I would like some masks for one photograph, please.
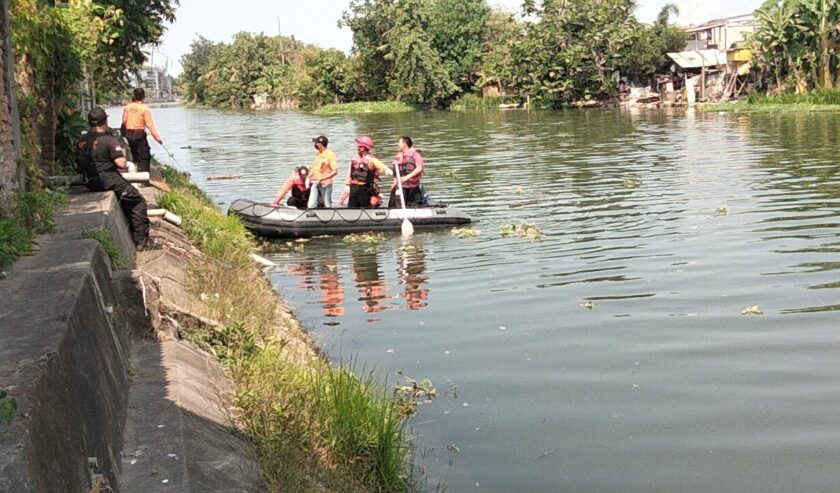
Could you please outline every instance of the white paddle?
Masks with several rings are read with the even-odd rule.
[[[400,198],[401,207],[404,213],[406,212],[404,195],[401,181],[399,169],[399,165],[395,163],[394,167],[396,175]],[[411,223],[408,218],[404,216],[401,228],[402,235],[405,237],[409,237],[413,235],[414,231],[413,225]]]

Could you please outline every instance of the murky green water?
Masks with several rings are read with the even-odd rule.
[[[351,155],[353,137],[372,133],[380,153],[390,158],[398,135],[410,134],[429,163],[426,184],[435,198],[453,203],[478,219],[479,237],[463,240],[443,231],[420,233],[404,244],[397,232],[377,246],[349,246],[336,239],[308,242],[302,250],[273,255],[281,265],[269,278],[335,360],[355,356],[395,380],[398,369],[415,378],[430,378],[441,392],[458,391],[421,407],[411,423],[430,489],[444,484],[447,491],[690,492],[839,491],[840,475],[840,185],[838,150],[839,114],[752,116],[611,112],[561,113],[440,113],[388,116],[322,117],[290,112],[250,114],[176,108],[155,110],[161,132],[180,163],[223,206],[240,197],[269,200],[293,166],[312,162],[311,136],[327,134],[344,167]],[[534,223],[548,236],[541,241],[499,235],[501,225]],[[204,181],[209,175],[242,174],[236,181]],[[758,304],[764,315],[741,315],[742,309]]]

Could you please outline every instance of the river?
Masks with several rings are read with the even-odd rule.
[[[321,117],[299,112],[248,113],[186,108],[154,109],[160,131],[180,166],[223,208],[238,197],[269,200],[294,166],[313,161],[312,136],[327,134],[345,172],[356,135],[371,134],[382,157],[392,157],[398,135],[411,135],[427,160],[426,185],[435,199],[456,205],[479,221],[476,238],[457,238],[445,230],[419,233],[406,242],[395,232],[378,245],[347,245],[339,239],[317,239],[270,255],[280,265],[269,278],[334,361],[355,359],[397,384],[399,370],[414,379],[430,378],[440,394],[433,403],[420,405],[411,425],[421,482],[430,490],[508,492],[739,492],[840,491],[840,272],[840,114],[736,115],[646,111],[431,113]],[[504,224],[535,224],[546,237],[540,240],[499,234]],[[211,175],[242,175],[238,180],[206,181]],[[155,143],[152,151],[165,162],[173,162]]]

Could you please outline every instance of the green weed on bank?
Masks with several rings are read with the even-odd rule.
[[[700,107],[704,111],[756,112],[760,113],[769,112],[779,113],[790,112],[813,112],[840,111],[840,90],[834,89],[817,89],[805,94],[784,93],[775,95],[768,95],[764,93],[751,93],[746,99],[729,103],[706,104]]]
[[[45,190],[34,192],[21,192],[17,194],[14,208],[8,217],[0,218],[0,269],[6,268],[19,258],[28,254],[34,248],[34,235],[48,232],[53,229],[55,213],[68,203],[67,194],[62,191],[56,192]]]
[[[321,358],[313,358],[305,364],[290,360],[283,348],[288,344],[275,329],[284,323],[276,295],[262,273],[249,257],[255,246],[253,239],[236,218],[223,215],[200,190],[183,175],[159,166],[172,190],[160,199],[160,205],[181,216],[183,229],[209,260],[189,270],[193,288],[205,301],[212,317],[223,326],[188,330],[187,337],[200,347],[215,355],[231,372],[238,389],[233,397],[240,429],[255,446],[269,491],[400,491],[409,489],[406,461],[409,450],[406,444],[405,425],[409,408],[400,400],[388,395],[384,384],[376,380],[372,372],[360,376],[350,368],[335,368]]]
[[[357,102],[329,104],[315,110],[313,113],[319,115],[349,114],[370,113],[397,113],[414,111],[416,109],[404,102],[396,101],[378,101],[376,102]]]

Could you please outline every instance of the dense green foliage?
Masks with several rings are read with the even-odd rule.
[[[391,101],[371,102],[359,101],[357,102],[328,104],[319,108],[314,111],[315,114],[326,115],[341,114],[378,113],[399,113],[412,111],[413,107],[401,102]]]
[[[66,161],[74,140],[66,137],[76,131],[76,123],[69,115],[78,111],[79,102],[84,98],[95,98],[96,88],[126,82],[128,72],[140,66],[145,58],[141,48],[160,39],[165,23],[174,19],[174,7],[179,0],[71,0],[64,2],[46,2],[38,0],[11,0],[9,6],[12,46],[16,56],[17,99],[21,114],[25,161],[40,165],[31,168],[34,178],[55,172],[56,162]]]
[[[528,96],[538,105],[551,107],[586,98],[607,99],[615,94],[617,72],[645,84],[653,74],[668,69],[666,52],[683,49],[684,32],[668,24],[668,15],[676,9],[669,5],[653,26],[641,25],[633,15],[635,0],[552,0],[524,2],[520,15],[490,10],[487,0],[351,0],[339,24],[352,30],[354,46],[349,58],[334,50],[324,50],[287,38],[239,33],[231,43],[214,44],[200,37],[193,45],[193,51],[183,58],[184,71],[180,82],[194,103],[237,108],[254,104],[260,94],[267,96],[267,105],[317,107],[328,102],[396,100],[417,107],[448,107],[460,97],[476,94],[509,97],[520,102]],[[290,47],[287,56],[279,56],[278,43]],[[259,85],[258,80],[271,80],[277,83]]]
[[[768,0],[756,13],[759,24],[751,42],[756,65],[780,90],[801,93],[815,88],[830,89],[840,84],[840,4],[834,0]]]

